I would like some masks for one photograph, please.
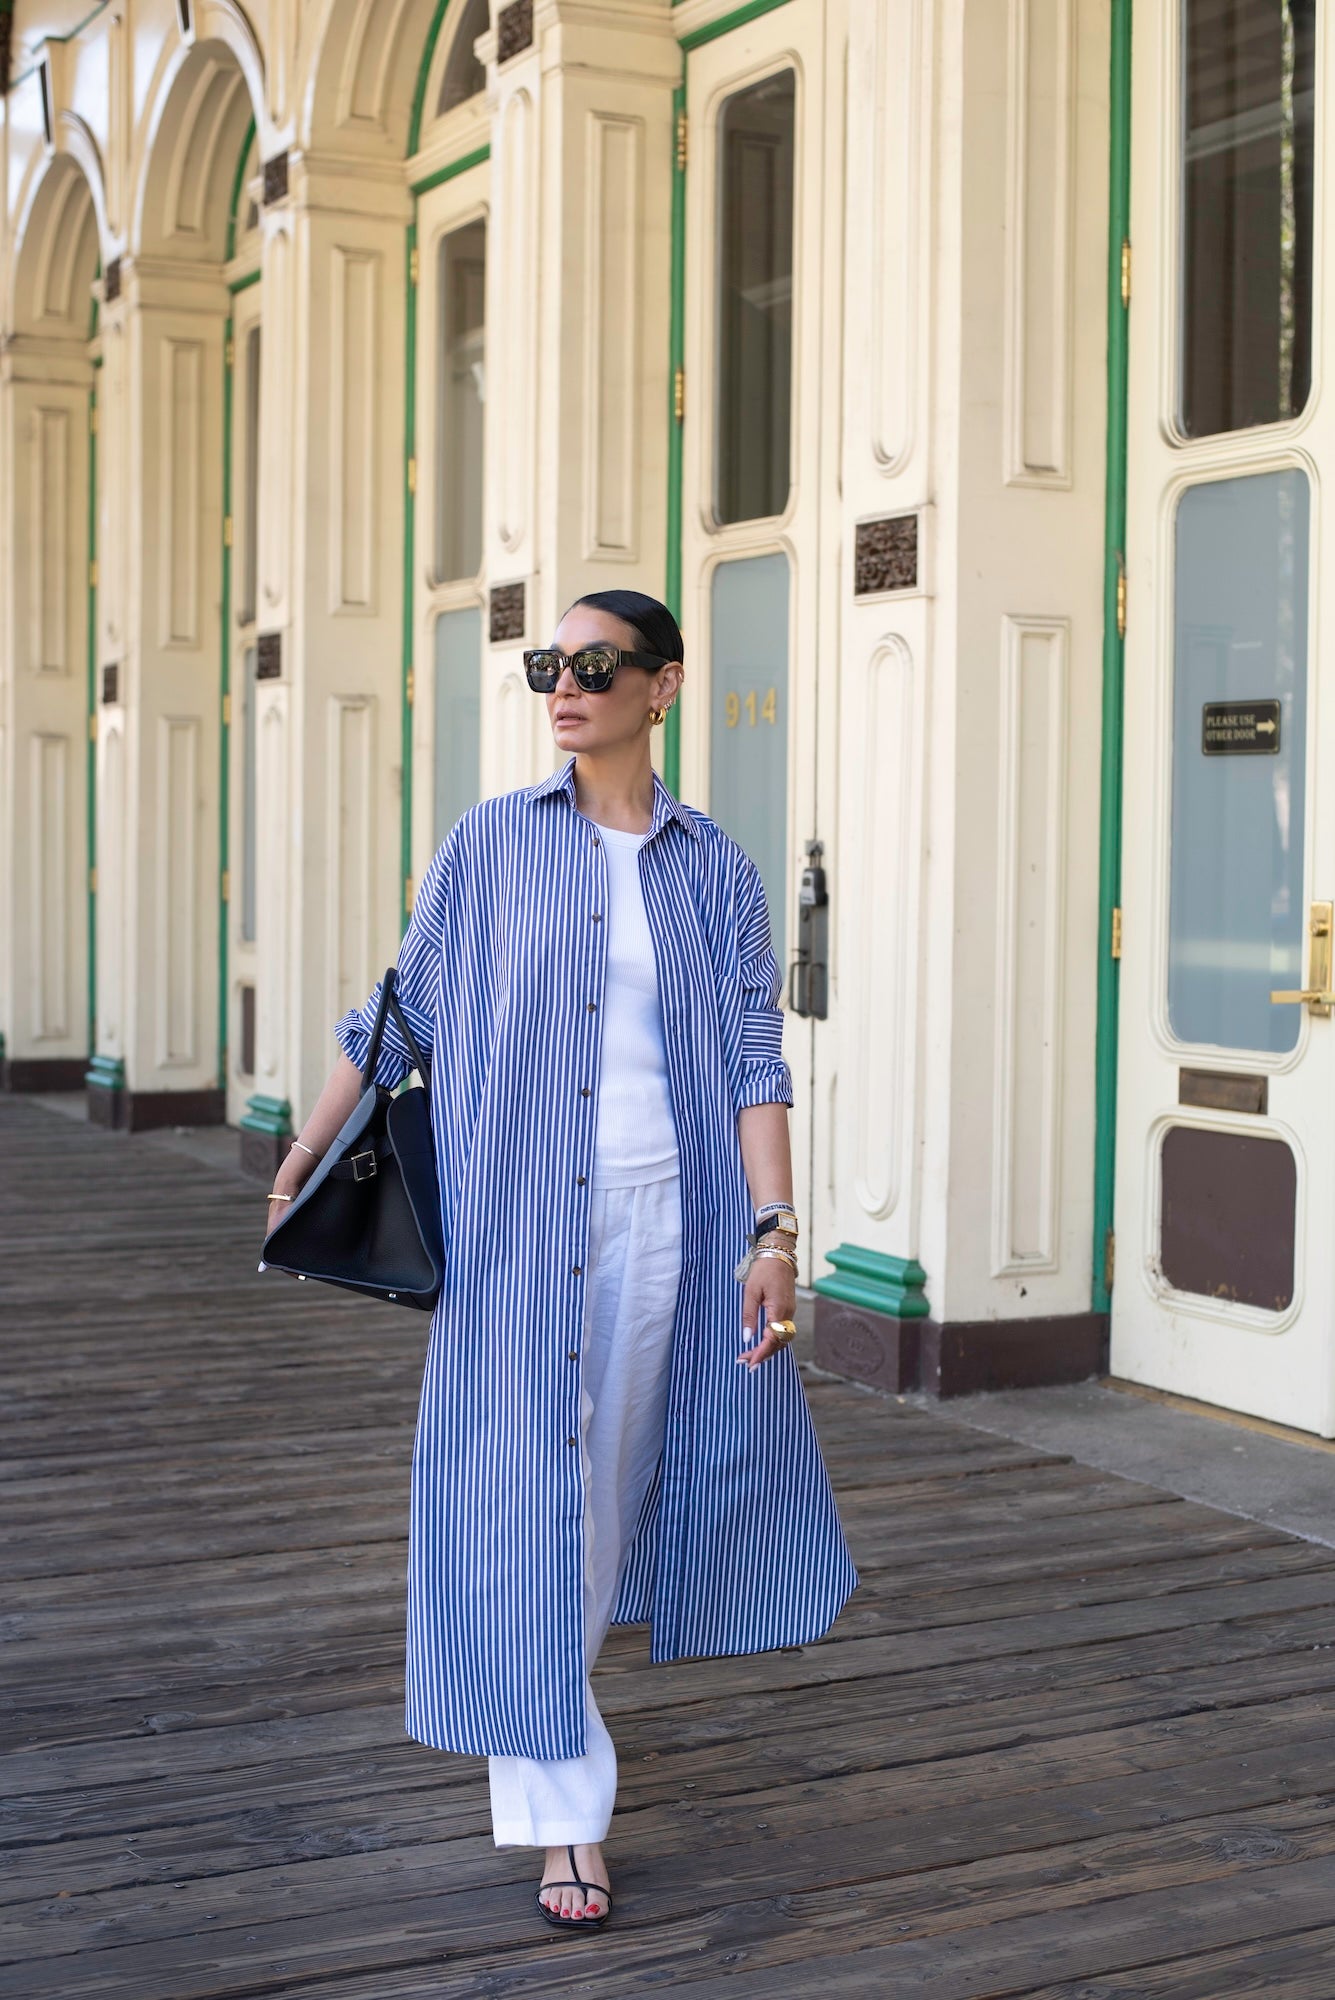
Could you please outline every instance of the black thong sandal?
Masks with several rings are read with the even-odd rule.
[[[569,1930],[590,1930],[602,1928],[611,1916],[611,1889],[595,1883],[585,1883],[579,1876],[575,1861],[574,1848],[571,1844],[568,1850],[573,1880],[542,1883],[535,1895],[535,1901],[541,1917],[552,1927]],[[585,1893],[586,1903],[591,1892],[596,1892],[608,1907],[598,1917],[563,1915],[547,1907],[542,1898],[546,1890],[575,1886]]]

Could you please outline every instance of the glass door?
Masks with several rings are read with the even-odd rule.
[[[839,413],[823,382],[822,353],[837,350],[837,330],[825,324],[834,299],[821,266],[825,239],[822,191],[832,112],[826,103],[825,12],[811,0],[790,2],[688,51],[683,437],[682,618],[688,677],[682,708],[682,789],[686,798],[705,807],[756,861],[768,894],[775,951],[786,976],[795,946],[797,892],[806,842],[819,836],[818,726],[821,656],[832,662],[835,641],[821,631],[822,521],[836,518],[825,497],[838,473]],[[784,1038],[795,1087],[794,1154],[804,1226],[812,1215],[813,1097],[819,1023],[790,1014]]]
[[[483,498],[486,367],[487,166],[484,162],[446,180],[420,197],[418,219],[419,252],[417,429],[419,460],[416,543],[414,717],[414,879],[419,880],[427,862],[456,820],[480,795],[483,634]]]
[[[1330,997],[1335,840],[1335,701],[1323,695],[1318,649],[1323,571],[1321,477],[1335,462],[1335,421],[1312,393],[1329,353],[1328,322],[1316,308],[1317,274],[1329,253],[1316,225],[1314,161],[1331,51],[1314,0],[1177,0],[1135,37],[1130,338],[1123,920],[1112,1367],[1115,1374],[1329,1435],[1335,1432],[1335,1130],[1335,1018]]]

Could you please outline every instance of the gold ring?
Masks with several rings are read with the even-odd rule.
[[[782,1346],[789,1344],[796,1336],[797,1328],[794,1321],[783,1319],[773,1319],[766,1322],[766,1334],[774,1338]]]

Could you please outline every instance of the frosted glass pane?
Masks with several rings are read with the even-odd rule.
[[[440,581],[473,578],[481,567],[482,535],[483,432],[485,392],[485,304],[486,226],[480,219],[452,232],[441,241],[439,256],[439,295],[438,410],[436,452],[437,533],[436,570]]]
[[[718,120],[718,292],[715,502],[716,519],[724,523],[781,514],[787,504],[791,479],[792,330],[794,241],[795,73],[789,68],[725,99]]]
[[[1294,1047],[1302,1019],[1299,1007],[1271,1005],[1271,988],[1300,988],[1305,972],[1304,839],[1309,489],[1302,472],[1284,471],[1197,486],[1184,493],[1177,511],[1171,881],[1168,999],[1171,1028],[1181,1041],[1279,1053]],[[1240,705],[1211,721],[1214,742],[1230,728],[1237,742],[1267,747],[1205,754],[1205,709],[1219,703]],[[1128,796],[1134,800],[1137,745],[1128,744]]]
[[[241,937],[247,944],[256,940],[257,823],[256,762],[257,736],[257,650],[253,645],[245,650],[242,673],[243,688],[242,739],[242,814]]]
[[[480,687],[482,644],[481,610],[476,606],[441,614],[435,625],[434,841],[438,846],[462,812],[478,802],[480,782]]]
[[[767,893],[776,953],[783,962],[786,932],[789,567],[785,555],[772,554],[722,563],[713,572],[711,614],[711,814],[756,862]]]

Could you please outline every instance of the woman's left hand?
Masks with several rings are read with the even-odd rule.
[[[794,1317],[796,1302],[796,1275],[786,1260],[774,1257],[758,1257],[746,1277],[743,1301],[744,1350],[738,1357],[738,1364],[753,1369],[779,1351],[783,1343],[766,1333],[758,1343],[754,1340],[762,1307],[768,1320],[788,1320]]]

